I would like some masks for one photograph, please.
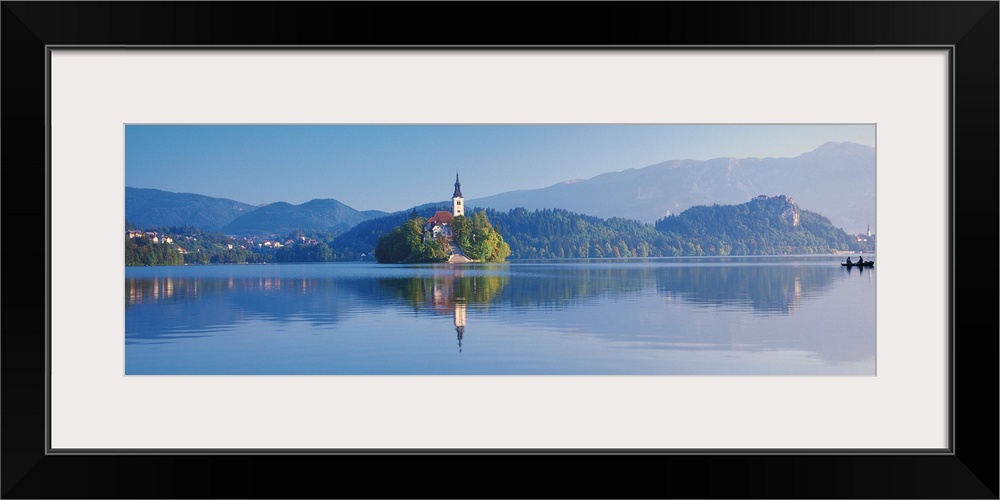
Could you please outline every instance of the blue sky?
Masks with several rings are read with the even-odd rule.
[[[571,179],[586,179],[607,172],[638,168],[674,159],[710,159],[720,157],[793,157],[829,142],[852,142],[875,146],[875,125],[611,125],[127,125],[125,131],[125,185],[226,198],[255,205],[283,201],[297,205],[317,198],[334,198],[358,210],[402,210],[425,203],[450,199],[456,171],[461,175],[463,196],[473,199],[513,190],[540,188]]]

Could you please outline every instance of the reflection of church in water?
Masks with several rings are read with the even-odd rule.
[[[455,297],[455,290],[458,277],[450,276],[435,277],[424,284],[432,289],[428,295],[431,304],[436,313],[444,315],[450,313],[453,317],[453,322],[457,336],[459,352],[461,352],[466,320],[467,302],[465,297]]]
[[[456,306],[454,314],[454,324],[456,329],[459,349],[459,352],[461,352],[463,338],[466,321],[466,305],[463,299],[461,302],[456,302]]]

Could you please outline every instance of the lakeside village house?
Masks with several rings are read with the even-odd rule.
[[[225,247],[229,250],[233,250],[238,247],[242,249],[255,245],[259,248],[280,248],[284,246],[293,244],[297,241],[289,238],[284,244],[279,241],[273,241],[265,238],[250,236],[245,236],[238,238],[236,244],[226,242]],[[152,231],[134,230],[126,230],[125,234],[130,239],[145,237],[153,243],[166,244],[175,244],[177,251],[181,254],[189,253],[187,250],[180,246],[180,242],[175,243],[172,237],[165,235],[160,235],[156,232]],[[194,236],[186,235],[181,237],[186,242],[195,242],[199,239]],[[313,244],[319,243],[314,239],[307,239],[304,235],[301,239],[302,243]],[[240,240],[244,244],[239,244]]]
[[[460,183],[458,174],[456,173],[455,189],[452,197],[453,207],[453,212],[443,211],[437,211],[432,217],[428,219],[424,226],[424,238],[432,238],[437,239],[443,237],[448,238],[452,236],[452,230],[450,224],[454,217],[460,216],[464,216],[464,200],[460,188]]]

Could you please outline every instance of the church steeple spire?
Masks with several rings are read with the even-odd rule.
[[[458,173],[456,173],[456,177],[455,188],[452,200],[453,200],[453,216],[464,216],[464,199],[460,189],[460,185]]]

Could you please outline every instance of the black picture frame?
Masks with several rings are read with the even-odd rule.
[[[510,2],[4,2],[0,11],[3,145],[0,156],[9,183],[20,195],[7,198],[4,256],[18,281],[8,281],[6,328],[2,335],[2,494],[4,498],[298,498],[305,497],[450,498],[544,498],[998,498],[997,324],[990,305],[997,289],[977,258],[996,242],[998,146],[999,2],[590,2],[549,4]],[[47,453],[47,359],[49,254],[53,245],[67,244],[48,231],[47,128],[47,46],[418,46],[765,47],[952,47],[951,287],[951,453],[926,454],[727,453],[643,454],[424,453],[418,454],[103,454],[55,455]],[[957,229],[961,227],[965,252],[959,252]],[[382,480],[365,480],[372,471]]]

